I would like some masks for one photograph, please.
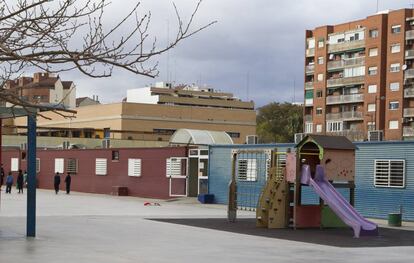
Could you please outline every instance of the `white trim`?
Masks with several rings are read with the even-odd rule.
[[[379,188],[383,187],[388,188],[405,188],[406,175],[406,171],[405,168],[406,164],[404,159],[375,159],[374,162],[374,186]],[[391,184],[392,180],[392,171],[391,166],[392,162],[401,162],[402,166],[402,185],[393,185]]]

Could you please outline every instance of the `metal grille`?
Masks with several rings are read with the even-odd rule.
[[[383,187],[404,188],[405,186],[405,160],[375,160],[375,170],[374,185],[377,187]]]
[[[67,173],[76,174],[78,170],[78,162],[77,162],[78,160],[73,158],[69,158],[68,160],[67,158],[67,165],[66,169]]]
[[[96,158],[96,170],[95,168],[96,175],[107,175],[107,159],[105,158]]]
[[[137,177],[141,176],[141,159],[128,159],[128,176],[133,176]]]
[[[242,150],[236,151],[236,173],[235,177],[237,181],[237,203],[238,209],[254,211],[256,208],[261,191],[267,180],[270,168],[270,161],[271,151],[267,149],[261,150]]]

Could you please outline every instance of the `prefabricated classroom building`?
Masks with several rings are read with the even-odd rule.
[[[48,149],[42,150],[38,149],[36,164],[38,188],[47,189],[53,189],[53,179],[56,172],[61,173],[61,189],[65,188],[63,181],[67,173],[71,173],[72,177],[71,190],[80,192],[104,194],[111,194],[118,187],[127,188],[128,195],[133,196],[165,199],[174,196],[187,196],[187,161],[188,147],[164,147],[158,148],[80,149],[60,150]],[[16,180],[18,170],[27,170],[26,151],[17,149],[2,149],[2,162],[6,173],[11,171]]]
[[[389,213],[399,212],[401,207],[403,214],[403,220],[414,221],[414,141],[382,141],[380,142],[363,142],[355,143],[357,149],[355,155],[355,208],[365,217],[386,219]],[[254,209],[257,204],[259,197],[268,177],[269,152],[274,149],[281,153],[286,152],[289,147],[294,152],[295,144],[266,144],[262,145],[209,145],[209,164],[208,185],[209,193],[214,194],[216,203],[227,204],[228,198],[228,187],[232,174],[232,157],[235,152],[239,152],[236,162],[236,178],[238,186],[237,192],[238,206],[245,209]],[[303,187],[302,198],[302,204],[319,204],[319,198],[310,187]],[[340,193],[349,199],[349,190],[341,188]]]

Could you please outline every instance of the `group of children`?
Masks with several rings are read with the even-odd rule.
[[[26,171],[22,172],[22,170],[19,170],[16,182],[16,186],[19,194],[22,193],[23,195],[23,189],[27,184],[27,173]],[[12,174],[12,172],[9,172],[5,180],[6,188],[6,193],[7,193],[11,194],[11,190],[14,182],[14,178]],[[56,194],[58,194],[60,182],[60,174],[57,172],[54,177],[54,186]],[[70,192],[71,180],[71,176],[69,172],[65,178],[66,192],[68,195]],[[3,185],[3,182],[5,174],[3,167],[1,167],[0,170],[0,186]]]

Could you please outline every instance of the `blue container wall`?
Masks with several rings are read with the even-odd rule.
[[[366,217],[387,219],[389,213],[394,213],[399,211],[399,206],[403,205],[403,220],[414,220],[414,142],[382,142],[380,143],[361,143],[357,144],[358,149],[356,153],[356,175],[355,206],[358,211]],[[374,165],[375,159],[405,159],[405,177],[406,175],[405,188],[380,188],[374,186]]]
[[[272,149],[276,148],[280,151],[286,151],[288,147],[293,148],[294,144],[264,144],[262,145],[228,145],[224,146],[220,145],[216,146],[210,146],[209,151],[209,193],[214,194],[216,203],[223,204],[228,204],[228,186],[231,179],[232,167],[232,149]],[[246,181],[238,181],[238,205],[246,207],[256,207],[257,201],[265,183],[265,172],[258,172],[258,180],[250,182]],[[259,159],[264,158],[263,155],[258,155]],[[263,166],[260,170],[264,171]],[[240,158],[243,156],[241,153]]]

